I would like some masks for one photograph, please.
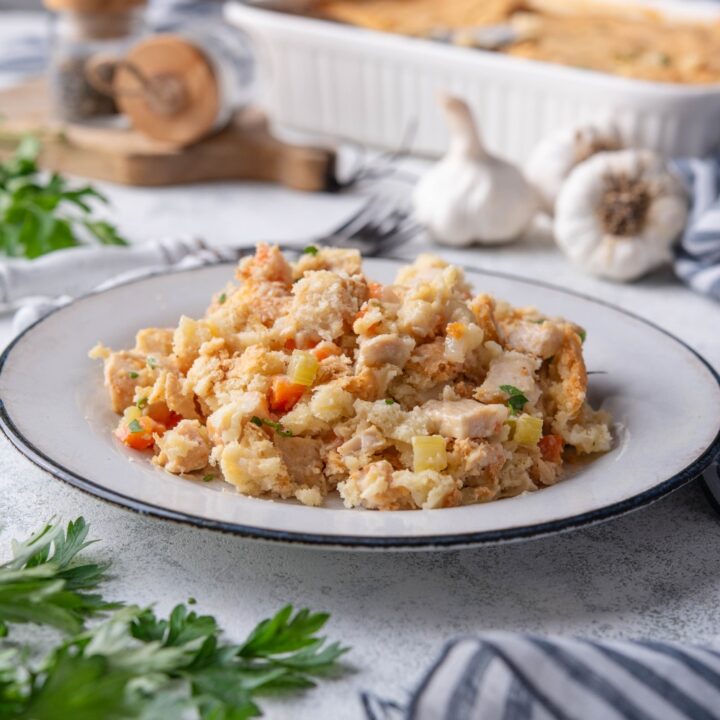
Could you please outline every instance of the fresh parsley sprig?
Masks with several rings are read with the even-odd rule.
[[[498,388],[508,395],[507,403],[513,416],[518,415],[523,409],[528,400],[521,390],[512,385],[502,385]]]
[[[127,245],[111,223],[93,218],[92,202],[108,203],[107,198],[90,185],[74,187],[62,176],[56,173],[48,176],[40,172],[37,162],[40,146],[38,139],[27,135],[21,140],[13,156],[0,165],[0,253],[12,257],[24,257],[32,259],[57,250],[78,246],[89,241],[105,245]]]
[[[88,526],[81,517],[69,523],[65,531],[61,526],[49,523],[39,532],[23,542],[14,544],[12,560],[0,565],[0,637],[7,635],[9,623],[31,623],[51,625],[60,630],[70,633],[81,631],[85,618],[100,614],[118,606],[104,601],[100,595],[88,592],[96,588],[105,578],[109,563],[80,563],[75,557],[93,541],[87,541]]]
[[[135,606],[120,607],[102,621],[56,645],[40,662],[28,660],[29,653],[0,641],[0,717],[10,720],[48,720],[71,717],[75,720],[126,720],[130,718],[172,720],[189,715],[207,720],[242,720],[262,715],[256,698],[268,692],[313,688],[315,681],[342,669],[338,661],[349,649],[327,641],[319,634],[330,616],[303,609],[295,612],[290,604],[258,625],[240,645],[226,642],[214,617],[198,614],[180,603],[166,619],[157,616],[152,609]],[[0,567],[0,573],[21,571],[53,563],[70,587],[78,589],[99,582],[103,575],[88,569],[96,566],[75,564],[75,556],[86,547],[87,526],[81,518],[68,526],[67,533],[51,524],[29,540],[16,546],[14,559]],[[38,612],[30,618],[6,618],[7,622],[31,622],[55,625],[54,617]]]

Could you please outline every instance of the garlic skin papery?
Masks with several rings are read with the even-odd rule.
[[[417,220],[427,228],[434,239],[441,243],[454,246],[466,246],[475,242],[490,244],[510,241],[520,236],[529,224],[537,209],[537,201],[534,191],[519,169],[507,162],[488,153],[482,144],[469,107],[460,99],[448,97],[444,101],[451,137],[448,153],[420,178],[414,191],[413,202]]]
[[[599,152],[610,151],[623,149],[624,145],[619,130],[613,125],[589,125],[575,128],[566,128],[553,133],[542,140],[535,146],[525,166],[525,175],[534,186],[540,198],[543,210],[552,215],[558,195],[565,179],[576,166]]]
[[[597,154],[576,167],[565,181],[557,201],[554,225],[555,240],[571,261],[594,275],[620,281],[633,280],[671,260],[671,246],[684,228],[688,214],[688,198],[682,183],[669,171],[665,162],[654,152],[646,150],[624,150]]]

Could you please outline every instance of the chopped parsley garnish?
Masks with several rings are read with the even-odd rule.
[[[157,365],[155,358],[151,357],[147,357],[147,364],[149,368],[154,369]]]
[[[310,246],[305,247],[302,254],[306,254],[314,256],[318,254],[318,249],[317,247],[313,245],[308,245]]]
[[[139,433],[143,431],[143,429],[141,425],[137,419],[133,419],[128,425],[129,429],[132,433]]]
[[[586,339],[587,335],[586,331],[584,330],[580,330],[578,333],[579,338],[580,336],[581,342],[582,343],[584,343]]]
[[[227,297],[226,293],[223,292],[219,297],[218,302],[219,300],[219,304],[224,304],[227,298]]]
[[[146,397],[140,397],[136,403],[136,407],[141,410],[145,408],[148,404],[148,398]]]
[[[387,405],[391,405],[395,404],[395,403],[394,399],[390,398],[386,398],[385,401],[385,402]]]
[[[509,396],[508,399],[508,405],[513,416],[516,416],[519,412],[523,410],[524,406],[528,401],[528,398],[517,387],[510,385],[501,385],[500,389]]]
[[[111,602],[102,597],[110,562],[93,562],[87,557],[88,527],[81,517],[67,525],[67,529],[52,522],[23,542],[12,545],[13,557],[0,560],[0,711],[3,719],[96,718],[144,718],[163,719],[188,718],[248,720],[264,715],[259,704],[269,693],[300,693],[347,670],[339,661],[349,649],[337,642],[328,642],[321,632],[330,615],[287,606],[261,622],[247,636],[228,639],[216,618],[194,612],[195,597],[175,607],[167,617],[157,615],[152,606]],[[4,639],[28,622],[44,628],[50,647],[40,656],[35,633]],[[63,633],[62,638],[46,631],[51,627]]]
[[[202,481],[206,483],[209,482],[213,481],[215,479],[215,475],[211,474],[206,474],[202,479]]]
[[[276,431],[280,435],[286,437],[292,437],[293,433],[289,430],[285,430],[280,423],[268,419],[257,417],[259,416],[254,416],[250,419],[252,423],[260,427],[264,425],[270,427]]]
[[[139,373],[134,371],[130,371],[128,374],[128,376],[132,379],[136,379],[139,377]]]
[[[541,324],[545,323],[545,319],[544,318],[540,318],[538,319],[533,319],[529,321],[532,323],[537,324]]]

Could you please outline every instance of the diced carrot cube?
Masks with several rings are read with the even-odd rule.
[[[297,383],[292,382],[287,376],[276,376],[273,380],[270,392],[269,405],[270,409],[274,412],[283,413],[288,412],[300,399],[307,389],[307,386]]]
[[[562,459],[562,454],[564,446],[564,440],[558,435],[549,434],[542,437],[538,443],[542,458],[549,462],[556,463],[560,463]]]

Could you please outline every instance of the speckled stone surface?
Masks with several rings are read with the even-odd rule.
[[[268,717],[301,720],[359,719],[363,716],[357,693],[364,688],[402,700],[448,638],[489,628],[606,637],[648,637],[686,641],[720,641],[720,519],[705,501],[699,482],[691,484],[651,506],[605,524],[559,536],[497,547],[438,553],[369,553],[329,552],[255,542],[149,518],[101,502],[55,480],[31,464],[0,437],[0,557],[4,556],[10,539],[23,536],[55,514],[67,519],[83,514],[91,524],[93,535],[103,540],[89,552],[115,561],[107,596],[142,603],[155,602],[162,613],[191,596],[198,599],[198,609],[217,615],[231,637],[238,640],[260,619],[288,602],[332,612],[328,634],[353,646],[349,659],[357,671],[304,696],[266,704]],[[258,185],[219,185],[146,191],[106,186],[123,232],[136,241],[163,234],[195,232],[222,244],[311,237],[334,226],[357,200],[305,195]],[[528,240],[501,249],[443,252],[450,259],[546,280],[617,304],[661,325],[695,347],[716,368],[720,367],[720,306],[677,285],[669,272],[660,272],[635,285],[619,286],[588,278],[569,265],[541,233]],[[8,320],[0,320],[0,340],[8,340]],[[404,248],[410,256],[422,246]]]

